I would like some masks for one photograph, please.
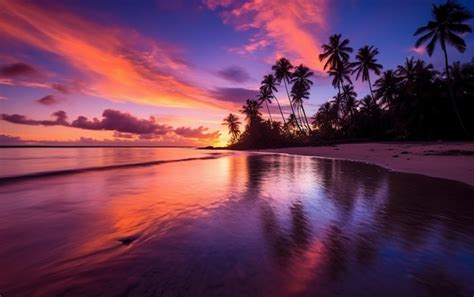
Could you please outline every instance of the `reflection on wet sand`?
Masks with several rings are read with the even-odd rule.
[[[0,187],[0,233],[5,243],[0,248],[0,287],[6,296],[347,296],[470,296],[474,290],[474,256],[474,189],[463,184],[424,177],[390,172],[378,167],[357,163],[297,156],[240,154],[231,157],[167,164],[151,167],[95,172],[23,182]]]

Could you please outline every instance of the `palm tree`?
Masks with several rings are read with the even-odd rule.
[[[261,106],[258,101],[252,99],[248,99],[246,102],[246,106],[245,104],[240,111],[242,113],[246,115],[246,119],[249,123],[250,126],[252,126],[256,123],[260,121],[261,114],[259,110]]]
[[[367,115],[371,115],[372,114],[374,109],[377,107],[375,103],[371,97],[370,96],[366,96],[359,102],[360,110],[361,112],[367,114]]]
[[[349,54],[354,50],[349,46],[349,40],[345,39],[341,41],[341,34],[335,34],[330,36],[329,43],[322,45],[323,52],[319,56],[320,61],[327,60],[324,66],[324,70],[329,67],[330,68],[336,68],[340,66],[349,60]]]
[[[330,102],[326,102],[321,105],[317,112],[313,117],[313,121],[312,124],[314,128],[318,130],[321,135],[326,136],[331,136],[335,130],[337,123],[337,113],[334,112],[334,106]]]
[[[230,140],[230,144],[234,144],[238,138],[240,134],[240,128],[239,128],[241,123],[236,115],[235,115],[231,113],[226,117],[225,117],[222,124],[228,127],[229,133],[231,136]]]
[[[287,120],[286,127],[286,128],[288,132],[296,131],[300,131],[301,133],[301,129],[297,124],[297,120],[295,114],[291,113]]]
[[[352,71],[351,64],[350,64],[346,62],[338,66],[331,68],[328,72],[329,75],[334,77],[333,78],[332,83],[333,87],[338,89],[338,94],[342,93],[341,92],[341,88],[345,81],[351,84],[352,84],[352,82],[350,76]]]
[[[278,105],[283,122],[284,123],[285,123],[285,119],[278,99],[277,98],[273,93],[278,91],[277,90],[276,86],[278,85],[278,81],[276,77],[272,74],[267,74],[269,75],[265,75],[263,81],[262,79],[260,90],[264,89],[265,93],[270,94],[276,101]]]
[[[459,62],[454,62],[449,68],[450,75],[453,80],[453,88],[456,95],[456,92],[461,94],[461,96],[474,96],[474,63],[462,64]]]
[[[466,44],[462,37],[458,35],[472,32],[471,27],[465,22],[474,17],[467,9],[453,1],[448,1],[444,4],[440,5],[433,5],[432,10],[433,19],[424,26],[417,29],[413,36],[424,34],[416,41],[415,46],[418,47],[427,42],[426,48],[428,55],[431,57],[434,51],[436,44],[439,43],[444,54],[445,66],[445,72],[447,77],[449,94],[458,120],[460,125],[469,138],[469,134],[462,120],[452,91],[447,50],[446,44],[450,44],[460,52],[463,53],[466,48]]]
[[[348,118],[354,114],[354,110],[357,106],[356,102],[357,94],[354,90],[353,86],[349,84],[347,84],[343,86],[342,91],[342,109],[344,113],[344,118]]]
[[[296,98],[297,106],[301,108],[304,116],[305,122],[309,131],[311,131],[304,108],[303,103],[303,99],[309,99],[309,91],[313,83],[310,79],[314,74],[310,69],[302,64],[296,67],[294,72],[293,72],[291,81],[293,84],[292,92],[293,98],[294,103]]]
[[[262,86],[258,95],[257,99],[260,105],[263,103],[265,103],[269,117],[270,122],[273,122],[268,104],[269,102],[270,104],[272,103],[271,99],[272,97],[271,93],[269,93],[267,88],[265,88]]]
[[[310,96],[309,90],[307,87],[300,83],[294,83],[291,92],[292,98],[292,102],[295,107],[297,110],[300,118],[304,117],[305,121],[301,121],[305,124],[309,131],[311,131],[311,130],[308,123],[305,111],[303,105],[303,100],[305,99],[309,99],[309,94]],[[301,115],[300,110],[300,108],[303,113],[303,116]]]
[[[397,66],[397,68],[396,73],[400,80],[404,85],[412,85],[415,79],[416,75],[416,62],[412,56],[410,59],[406,58],[405,63],[406,64]]]
[[[393,70],[388,70],[383,72],[381,77],[375,81],[374,86],[376,87],[375,92],[375,98],[381,102],[382,106],[388,106],[389,110],[391,108],[398,92],[398,88],[399,78],[395,74]]]
[[[291,79],[293,66],[288,59],[287,59],[283,57],[276,61],[275,65],[271,66],[277,81],[280,83],[283,81],[292,113],[294,114],[295,113],[294,108],[292,104],[288,88],[288,83],[289,83]],[[301,131],[301,128],[297,122],[298,127]]]
[[[358,80],[361,74],[362,81],[368,81],[369,87],[371,94],[372,98],[374,98],[372,87],[370,79],[370,71],[374,72],[376,75],[380,75],[381,70],[383,67],[382,65],[377,63],[377,59],[375,58],[379,53],[378,49],[371,46],[365,46],[360,48],[356,57],[357,62],[351,63],[354,68],[352,74],[356,73],[356,79]]]

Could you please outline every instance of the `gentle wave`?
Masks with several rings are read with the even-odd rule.
[[[216,159],[224,156],[228,154],[213,153],[209,156],[203,157],[196,157],[179,159],[171,160],[159,160],[143,162],[133,163],[118,164],[102,166],[89,167],[68,169],[49,171],[38,172],[20,175],[12,176],[0,177],[0,184],[14,181],[18,181],[28,179],[49,177],[61,175],[65,175],[82,173],[92,171],[100,171],[107,170],[120,169],[134,167],[139,167],[159,165],[161,164],[177,162],[182,162],[200,160],[205,160]]]

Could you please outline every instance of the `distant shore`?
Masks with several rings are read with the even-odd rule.
[[[419,174],[458,181],[474,186],[474,142],[442,143],[366,143],[342,144],[329,146],[307,147],[298,147],[262,150],[266,152],[284,153],[297,155],[314,156],[359,161],[378,165],[395,171]]]

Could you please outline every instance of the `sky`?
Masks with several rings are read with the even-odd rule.
[[[308,114],[314,114],[320,105],[336,94],[318,58],[322,44],[326,43],[330,35],[337,33],[349,39],[355,53],[361,46],[372,45],[379,49],[378,61],[387,70],[403,63],[406,57],[424,58],[440,70],[444,66],[439,47],[430,58],[422,48],[414,48],[414,31],[430,19],[432,2],[438,4],[443,1],[421,0],[241,0],[150,0],[142,1],[120,0],[109,1],[85,0],[49,1],[0,0],[0,125],[0,144],[93,145],[224,145],[229,139],[221,120],[229,113],[237,113],[246,100],[255,97],[263,75],[270,73],[272,64],[280,57],[286,57],[295,65],[306,64],[314,73],[310,99],[305,103]],[[463,55],[449,48],[450,61],[470,61],[474,56],[474,33],[464,36],[468,48]],[[361,98],[369,92],[367,82],[355,81],[355,89]],[[277,95],[287,115],[289,107],[285,91],[280,88]],[[458,2],[474,12],[474,1],[465,0]],[[272,112],[278,117],[276,107],[272,106]]]

